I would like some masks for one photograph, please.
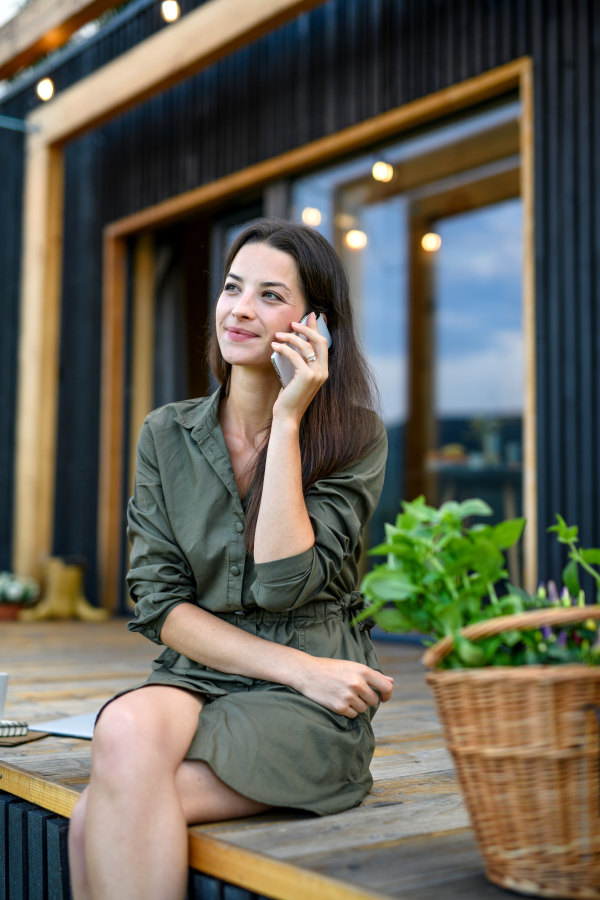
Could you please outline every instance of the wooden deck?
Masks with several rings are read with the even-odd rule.
[[[375,784],[362,806],[338,815],[321,818],[290,812],[190,828],[190,861],[199,871],[277,900],[298,900],[312,896],[330,900],[391,897],[414,900],[497,900],[510,895],[485,881],[481,859],[476,848],[419,661],[421,648],[383,641],[377,647],[384,670],[396,678],[395,699],[381,708],[374,721],[377,745],[372,767]],[[0,668],[11,675],[5,718],[26,719],[33,728],[36,721],[93,711],[120,689],[144,680],[158,648],[126,630],[123,620],[101,624],[65,623],[0,623]],[[67,815],[89,779],[91,742],[50,736],[37,742],[11,747],[0,747],[0,788],[59,814]]]

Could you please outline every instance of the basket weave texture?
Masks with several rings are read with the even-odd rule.
[[[494,667],[429,672],[426,679],[433,691],[448,746],[490,880],[500,886],[536,896],[600,900],[600,725],[600,669],[581,665]],[[503,618],[492,630],[496,633],[518,627],[538,627],[556,616],[541,618],[539,611]],[[582,619],[580,609],[569,620],[566,609],[558,621]],[[445,655],[453,644],[446,642],[441,655]],[[595,609],[590,618],[600,618],[600,609]],[[426,656],[436,657],[437,644]],[[523,615],[527,616],[531,624],[522,625]],[[471,628],[462,632],[469,638]]]

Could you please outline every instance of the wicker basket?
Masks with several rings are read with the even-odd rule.
[[[426,677],[435,695],[436,704],[489,880],[503,887],[535,896],[600,900],[600,669],[583,665],[498,667],[430,672]],[[462,634],[472,640],[508,631],[600,618],[600,607],[543,610],[496,618],[463,629]],[[432,669],[452,650],[453,638],[445,638],[429,649],[422,660]]]

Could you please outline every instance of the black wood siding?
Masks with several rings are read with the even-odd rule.
[[[600,544],[600,468],[597,462],[600,438],[598,283],[600,256],[600,165],[597,148],[600,125],[600,5],[592,0],[332,0],[74,143],[68,148],[61,365],[59,460],[56,501],[56,551],[84,554],[95,564],[99,379],[101,229],[106,222],[527,54],[534,58],[536,149],[536,236],[540,553],[540,573],[557,577],[562,558],[544,532],[556,510],[581,526],[583,544]],[[161,27],[157,3],[142,2],[132,5],[110,23],[105,34],[47,64],[60,90]],[[0,259],[3,263],[0,293],[3,322],[15,322],[18,285],[20,138],[8,153],[5,133],[0,132],[3,157],[11,157],[0,173]],[[2,353],[2,414],[10,424],[14,401],[14,355]],[[0,432],[0,456],[7,462],[0,473],[0,508],[10,509],[10,454],[9,425]],[[32,83],[11,100],[12,108],[34,104]],[[8,531],[2,531],[2,559],[7,558]],[[6,250],[4,237],[13,229],[11,251]],[[2,346],[10,340],[2,328]],[[93,573],[87,588],[94,593]]]
[[[18,334],[18,322],[21,240],[21,204],[23,169],[23,133],[0,129],[0,570],[10,569],[12,540],[13,486]],[[11,105],[6,103],[6,115],[13,112]]]

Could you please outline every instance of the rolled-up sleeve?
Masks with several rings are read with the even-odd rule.
[[[134,496],[130,499],[128,507],[128,534],[132,547],[129,572],[127,578],[130,594],[135,604],[135,619],[128,623],[129,630],[139,632],[157,644],[161,644],[160,633],[165,620],[171,611],[182,602],[196,603],[196,584],[190,565],[174,538],[166,507],[151,427],[146,420],[142,428],[137,447],[136,473]]]
[[[257,606],[268,610],[281,611],[297,608],[317,598],[340,572],[346,559],[356,552],[363,530],[373,514],[382,490],[387,452],[387,439],[385,428],[381,425],[376,444],[370,453],[346,469],[318,481],[310,487],[305,498],[306,505],[315,535],[315,542],[312,548],[300,554],[284,559],[255,564],[257,578],[250,590]]]

